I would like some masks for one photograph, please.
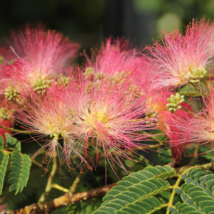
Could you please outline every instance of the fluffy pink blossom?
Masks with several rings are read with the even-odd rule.
[[[12,128],[14,126],[14,122],[13,115],[14,112],[10,105],[8,103],[4,102],[4,99],[1,95],[0,98],[0,125],[8,128]],[[5,140],[5,133],[12,134],[12,132],[8,130],[1,128],[0,129],[0,134]]]
[[[132,49],[132,48],[128,42],[129,41],[121,40],[114,40],[110,38],[106,40],[106,43],[102,43],[100,50],[93,50],[92,52],[92,56],[91,60],[85,53],[86,60],[87,59],[86,63],[86,67],[91,67],[93,68],[95,72],[99,72],[111,75],[117,72],[126,71],[131,71],[135,69],[136,69],[136,63],[134,63],[136,59],[136,55],[138,50],[136,48]]]
[[[162,91],[153,91],[150,93],[146,94],[147,100],[147,111],[146,116],[154,119],[155,120],[157,129],[161,130],[168,138],[170,142],[172,149],[172,156],[173,160],[179,161],[182,157],[182,153],[184,153],[186,146],[186,142],[181,143],[181,141],[185,139],[187,137],[188,131],[184,131],[184,129],[180,127],[179,126],[180,121],[184,121],[188,122],[192,117],[192,115],[184,110],[182,108],[186,108],[188,111],[192,112],[191,106],[186,103],[179,104],[181,105],[181,109],[174,112],[174,113],[170,112],[167,106],[168,100],[167,102],[167,98],[169,98],[172,93],[165,90],[160,90]]]
[[[172,150],[172,159],[176,161],[177,162],[179,162],[185,152],[187,144],[189,144],[190,130],[187,126],[189,124],[193,117],[193,112],[191,108],[188,104],[184,102],[180,105],[184,108],[183,109],[177,110],[174,114],[170,113],[165,113],[166,120],[164,125],[165,127],[165,132],[170,142]],[[180,124],[181,121],[186,124]]]
[[[27,25],[25,28],[25,30],[18,33],[12,31],[12,38],[10,46],[12,54],[18,58],[26,59],[31,65],[33,70],[40,70],[53,69],[66,66],[70,62],[75,58],[79,49],[79,44],[71,42],[68,38],[64,37],[62,34],[55,31],[47,30],[40,26],[36,29],[33,28]]]
[[[133,97],[133,93],[129,90],[132,85],[131,81],[123,81],[116,84],[112,84],[101,78],[99,84],[95,84],[89,91],[88,86],[91,80],[81,78],[77,79],[78,75],[70,82],[70,87],[61,88],[56,85],[52,85],[50,89],[42,100],[40,96],[35,96],[30,99],[26,96],[24,111],[17,108],[16,118],[23,127],[32,132],[38,134],[38,140],[41,135],[49,137],[47,141],[42,147],[46,149],[45,160],[56,152],[58,147],[66,161],[69,164],[73,162],[73,157],[78,157],[90,167],[95,166],[93,154],[97,155],[96,162],[98,163],[100,151],[104,151],[104,156],[113,165],[117,164],[125,169],[122,160],[131,157],[127,154],[135,148],[143,145],[138,142],[147,139],[148,136],[139,131],[151,129],[151,118],[144,118],[146,110],[145,96],[141,95],[137,97]],[[59,139],[62,139],[62,143],[60,143]]]
[[[163,119],[164,121],[164,115],[162,115],[162,112],[167,112],[168,110],[167,106],[165,105],[169,102],[167,102],[167,98],[169,98],[172,93],[167,91],[163,89],[163,90],[158,91],[154,90],[151,90],[150,93],[148,91],[145,95],[147,102],[146,100],[147,111],[148,116],[156,115],[157,116],[159,121],[158,125],[161,130],[161,126]]]
[[[214,48],[213,41],[214,23],[205,22],[205,17],[200,22],[194,21],[189,25],[186,29],[185,35],[183,36],[180,30],[175,30],[171,33],[163,32],[164,36],[160,42],[155,41],[154,46],[148,46],[147,49],[153,64],[154,68],[158,70],[159,77],[156,81],[156,87],[175,87],[180,86],[189,82],[194,83],[199,82],[204,76],[207,72],[209,66],[213,64]]]
[[[0,125],[6,127],[7,128],[11,128],[13,125],[13,121],[12,120],[4,119],[0,119]],[[0,129],[0,134],[5,140],[5,133],[7,133],[11,135],[12,135],[12,132],[8,130],[1,128]]]
[[[68,116],[68,108],[63,101],[65,95],[61,90],[61,95],[54,90],[50,90],[46,95],[45,99],[41,99],[39,95],[38,96],[34,95],[33,99],[28,98],[30,97],[25,97],[25,105],[21,110],[17,107],[16,111],[15,118],[25,129],[30,131],[36,134],[34,138],[36,141],[42,138],[46,137],[47,139],[45,143],[41,148],[46,150],[44,158],[44,163],[48,157],[53,157],[57,153],[65,157],[64,151],[63,149],[63,145],[59,143],[59,139],[68,139],[70,134],[71,134],[71,130],[75,130],[72,123],[69,123],[67,116]],[[36,155],[39,153],[41,149],[35,154]]]
[[[72,120],[78,129],[77,135],[78,139],[78,142],[83,142],[85,149],[85,156],[89,156],[91,151],[95,150],[97,155],[97,162],[99,159],[100,151],[104,151],[104,157],[107,158],[113,167],[117,164],[125,169],[121,159],[130,159],[128,153],[134,148],[140,146],[139,142],[148,138],[142,133],[139,131],[150,129],[151,127],[150,119],[143,118],[146,110],[145,99],[142,95],[137,98],[132,98],[132,93],[128,89],[131,85],[131,83],[125,81],[122,83],[116,85],[112,85],[104,81],[94,87],[89,91],[87,81],[81,86],[79,93],[75,94],[73,93],[66,99],[69,99],[72,107],[70,112]]]
[[[9,47],[10,55],[4,48],[1,52],[3,57],[4,62],[0,69],[2,76],[2,82],[6,83],[6,85],[13,87],[19,92],[20,90],[20,86],[28,88],[32,85],[37,91],[43,88],[49,88],[51,83],[52,79],[54,79],[60,68],[65,67],[76,55],[80,45],[71,42],[61,34],[55,31],[45,30],[42,28],[34,29],[28,26],[27,25],[25,31],[20,33],[12,33],[12,41]]]
[[[120,80],[117,81],[122,81],[126,78],[128,78],[131,74],[132,80],[137,87],[144,80],[145,83],[145,77],[143,78],[142,70],[148,67],[146,60],[142,61],[142,55],[139,49],[133,47],[127,41],[123,40],[114,40],[110,38],[106,40],[106,43],[103,43],[99,51],[93,50],[92,52],[92,56],[91,60],[85,53],[86,59],[86,69],[90,68],[94,71],[93,77],[96,78],[96,77],[101,78],[102,76],[110,80],[113,78],[115,81],[115,77]]]
[[[188,127],[190,134],[187,140],[188,142],[193,143],[198,143],[196,142],[204,143],[208,143],[213,142],[214,138],[214,94],[213,89],[210,89],[208,94],[206,98],[204,98],[205,106],[206,107],[202,108],[201,112],[197,113],[187,124],[185,121],[181,121],[180,125],[184,127],[182,128],[185,129]]]

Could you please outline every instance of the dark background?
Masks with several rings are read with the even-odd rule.
[[[81,50],[86,49],[86,51],[98,44],[99,45],[105,38],[110,36],[119,37],[124,36],[139,45],[152,43],[152,38],[157,39],[163,29],[170,31],[177,27],[182,28],[194,18],[199,19],[205,15],[209,19],[214,20],[214,0],[0,0],[0,37],[8,37],[12,28],[16,30],[22,27],[27,23],[44,23],[47,27],[61,32],[72,40],[81,44]]]

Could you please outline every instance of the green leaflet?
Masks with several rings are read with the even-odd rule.
[[[46,185],[46,180],[41,175],[42,172],[41,169],[37,168],[33,170],[32,170],[30,174],[28,182],[27,181],[27,186],[23,189],[24,190],[16,195],[14,193],[16,192],[3,191],[2,197],[4,198],[4,202],[2,203],[6,203],[10,209],[16,209],[18,205],[18,204],[22,203],[23,204],[27,204],[30,197],[33,195],[38,198],[40,197]]]
[[[9,154],[6,153],[6,154],[1,151],[0,152],[0,196],[2,193],[3,186],[4,182],[4,178],[6,173],[9,157]]]
[[[4,148],[4,140],[2,136],[0,134],[0,150],[3,150]]]
[[[6,148],[7,149],[11,149],[16,151],[21,152],[21,142],[17,140],[18,139],[12,137],[10,134],[6,133],[5,134],[5,141],[1,135],[0,136],[0,150],[2,150]]]
[[[22,191],[23,189],[27,184],[27,182],[29,178],[30,169],[31,165],[31,161],[29,156],[25,154],[23,155],[16,151],[14,151],[11,157],[11,163],[10,168],[11,172],[9,175],[9,183],[13,184],[9,187],[9,191],[11,191],[16,190],[15,194]]]
[[[207,170],[201,170],[198,168],[194,168],[196,169],[190,170],[186,173],[187,174],[182,176],[185,182],[186,183],[182,184],[180,189],[175,193],[179,194],[183,202],[184,203],[178,203],[175,205],[176,209],[174,208],[176,210],[173,210],[172,214],[182,214],[187,213],[202,214],[212,214],[214,210],[214,174],[211,172]]]
[[[12,137],[10,134],[6,133],[5,132],[6,142],[6,147],[8,148],[12,148],[19,152],[21,152],[21,142],[17,140],[18,139]]]
[[[158,149],[158,155],[162,164],[166,164],[171,162],[172,161],[171,154],[171,149],[167,148],[169,149],[163,148],[165,149]]]
[[[117,186],[113,187],[106,195],[103,200],[101,207],[93,214],[149,214],[168,206],[168,201],[164,201],[161,197],[161,194],[165,191],[170,189],[169,182],[165,180],[175,175],[175,170],[168,166],[156,166],[152,167],[148,167],[143,170],[133,173],[119,181]],[[181,197],[181,201],[168,208],[171,214],[214,214],[214,174],[208,170],[202,170],[199,168],[193,168],[195,169],[190,169],[184,174],[179,175],[184,180],[178,185],[174,185],[176,195]]]
[[[143,170],[133,173],[128,176],[124,177],[123,180],[118,182],[118,185],[112,188],[103,199],[104,201],[101,206],[98,210],[93,213],[95,214],[131,214],[144,214],[153,212],[160,209],[165,206],[164,202],[155,197],[159,193],[168,189],[170,185],[165,179],[175,174],[175,170],[168,166],[163,167],[161,166],[157,166],[153,167],[147,167]]]
[[[0,194],[1,196],[4,182],[4,178],[6,173],[7,167],[9,160],[9,154],[3,151],[5,148],[9,149],[7,148],[11,149],[11,148],[17,151],[21,151],[21,145],[20,141],[19,141],[15,138],[11,137],[8,133],[5,133],[5,141],[1,135],[0,136]]]
[[[5,133],[5,141],[1,135],[0,138],[0,150],[4,150],[6,148],[5,152],[1,151],[0,152],[0,194],[2,194],[2,189],[3,187],[5,174],[6,172],[9,159],[9,153],[7,153],[7,149],[12,150],[16,150],[12,153],[11,160],[10,169],[11,171],[9,177],[10,177],[8,182],[12,184],[9,189],[9,191],[11,191],[16,190],[15,194],[22,191],[23,189],[26,185],[29,177],[31,162],[30,157],[27,155],[19,153],[21,150],[21,142],[17,140],[18,139],[12,137],[7,133]]]

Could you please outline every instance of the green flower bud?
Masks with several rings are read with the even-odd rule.
[[[4,107],[3,107],[1,108],[0,109],[0,118],[8,120],[8,118],[9,120],[11,116],[10,115],[8,110],[8,113]]]
[[[48,79],[44,79],[46,78],[43,76],[42,77],[36,80],[33,85],[33,90],[38,93],[44,94],[47,90],[48,88],[49,90],[52,80]]]
[[[4,94],[7,99],[11,101],[16,101],[14,102],[18,101],[19,92],[14,88],[14,87],[10,86],[9,87],[5,89],[5,93]]]
[[[204,68],[195,68],[197,69],[192,69],[190,72],[189,82],[192,83],[198,83],[200,80],[201,79],[207,74],[207,70]]]
[[[169,103],[165,105],[168,107],[169,111],[174,112],[177,110],[181,109],[181,108],[180,104],[184,102],[185,101],[184,99],[184,95],[180,95],[179,93],[174,94],[176,95],[171,95],[170,98],[167,99],[167,100]]]

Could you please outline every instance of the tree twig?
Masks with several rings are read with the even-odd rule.
[[[32,214],[43,213],[48,213],[59,208],[72,204],[93,198],[104,195],[113,188],[113,187],[117,185],[115,183],[110,185],[109,185],[88,191],[77,193],[72,196],[68,193],[67,193],[60,197],[56,198],[53,200],[52,201],[39,204],[34,204],[27,206],[24,208],[17,210],[7,210],[2,213],[3,214],[27,214],[34,213]]]

